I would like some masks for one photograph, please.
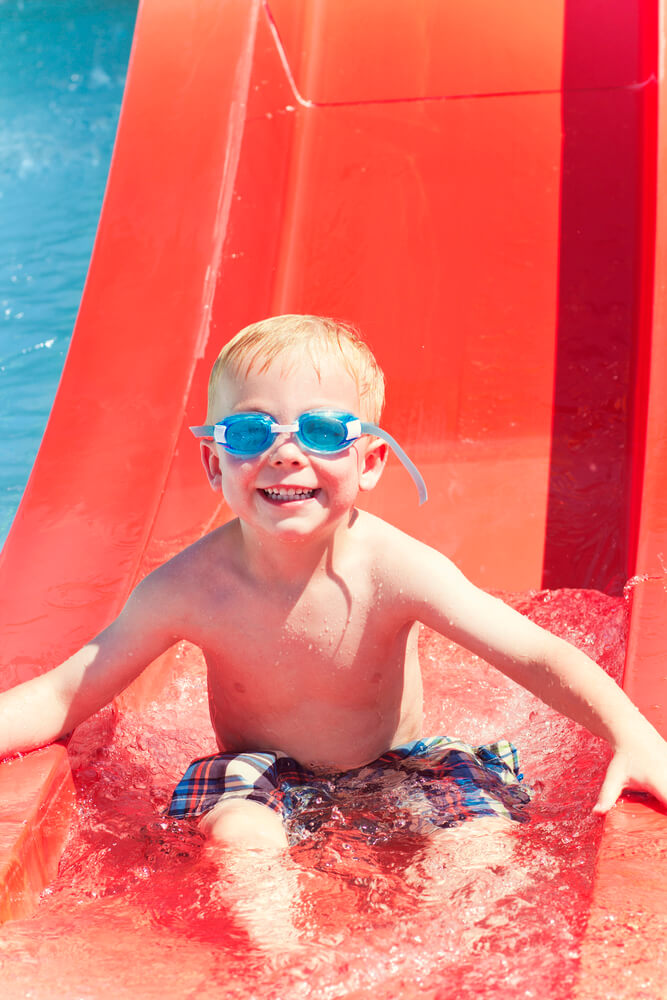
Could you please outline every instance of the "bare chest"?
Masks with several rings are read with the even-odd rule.
[[[298,695],[335,702],[368,697],[377,698],[378,689],[387,683],[393,667],[395,672],[405,651],[405,642],[399,630],[388,624],[377,599],[369,590],[352,592],[346,587],[338,585],[322,587],[316,592],[295,600],[268,600],[252,607],[241,600],[226,602],[225,613],[217,621],[214,615],[201,625],[199,636],[193,638],[203,648],[209,667],[209,684],[218,697],[232,698],[237,694],[260,692],[270,698],[274,705]]]

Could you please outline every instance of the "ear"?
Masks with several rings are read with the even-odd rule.
[[[366,492],[372,490],[378,483],[387,461],[389,449],[388,444],[379,438],[372,438],[366,447],[361,459],[361,467],[359,481],[359,490]]]
[[[214,442],[211,440],[200,440],[200,452],[201,458],[209,483],[214,491],[221,492],[222,490],[220,462]]]

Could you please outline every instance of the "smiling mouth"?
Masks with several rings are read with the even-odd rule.
[[[312,499],[319,491],[317,488],[309,489],[294,487],[284,487],[280,488],[271,488],[261,489],[260,491],[265,498],[275,503],[287,503]]]

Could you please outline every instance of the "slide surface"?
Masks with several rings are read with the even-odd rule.
[[[594,2],[499,0],[337,3],[333,0],[144,0],[139,12],[126,92],[100,225],[72,344],[43,444],[0,564],[3,688],[58,663],[111,621],[140,577],[229,515],[206,487],[187,425],[203,423],[207,374],[222,344],[247,322],[286,311],[334,315],[359,325],[379,357],[390,386],[384,424],[422,469],[431,499],[419,509],[410,480],[395,461],[367,508],[446,552],[477,584],[503,592],[582,587],[616,595],[635,576],[624,686],[657,727],[667,732],[667,393],[665,196],[667,123],[658,59],[664,5],[614,5],[601,29]],[[617,983],[627,964],[654,977],[667,922],[667,831],[664,816],[646,802],[626,801],[607,820],[600,850],[577,995],[599,997],[600,980]],[[43,786],[49,834],[16,847],[9,834],[23,807],[3,804],[6,873],[25,865],[50,879],[72,799],[59,746],[17,783],[23,791]],[[40,887],[38,876],[26,878],[20,905],[15,873],[3,914],[18,917]],[[146,699],[164,664],[122,697],[125,711]],[[639,918],[642,935],[627,930]]]

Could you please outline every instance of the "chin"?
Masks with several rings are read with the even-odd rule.
[[[296,519],[291,523],[287,520],[283,523],[273,524],[269,529],[269,534],[274,538],[282,542],[297,544],[322,538],[327,538],[333,534],[347,514],[337,518],[329,517],[316,523],[309,522],[305,519]]]
[[[270,533],[275,538],[285,542],[292,542],[296,544],[308,540],[315,538],[323,534],[327,534],[333,531],[333,527],[324,526],[290,525],[283,526],[274,526]]]

